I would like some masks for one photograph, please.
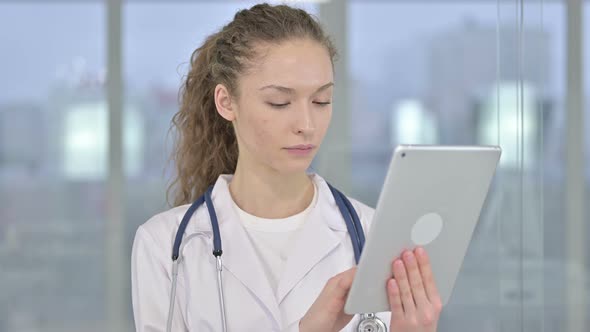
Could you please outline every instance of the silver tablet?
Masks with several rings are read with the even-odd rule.
[[[428,252],[436,282],[443,304],[448,302],[495,172],[501,153],[500,147],[464,146],[436,146],[402,145],[396,148],[378,201],[371,228],[366,237],[366,242],[359,263],[358,269],[345,305],[345,312],[349,314],[390,311],[386,290],[386,282],[392,276],[391,263],[406,249],[413,249],[418,245],[424,247]]]

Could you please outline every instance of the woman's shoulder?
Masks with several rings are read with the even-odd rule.
[[[156,238],[162,237],[162,235],[168,235],[175,232],[179,225],[184,215],[188,209],[190,205],[184,205],[172,208],[154,215],[138,227],[138,232],[143,232],[148,234]]]
[[[134,242],[141,242],[145,243],[161,252],[172,252],[172,248],[177,231],[183,218],[190,206],[190,203],[172,208],[154,215],[145,222],[139,226],[136,232]],[[194,220],[203,219],[198,216],[201,212],[199,207],[192,217],[187,230],[192,229],[194,225]]]

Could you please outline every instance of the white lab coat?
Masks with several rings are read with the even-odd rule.
[[[223,281],[228,331],[298,331],[298,323],[322,290],[329,278],[355,265],[352,244],[343,218],[325,181],[318,174],[311,177],[318,187],[317,204],[310,212],[291,257],[289,257],[275,295],[272,289],[254,248],[233,207],[228,187],[230,175],[221,175],[212,189],[212,199],[218,218],[223,250]],[[142,332],[165,331],[168,313],[171,287],[172,247],[178,226],[189,205],[183,205],[155,216],[139,227],[134,240],[132,258],[132,292],[133,308],[136,330]],[[185,244],[181,253],[182,259],[179,269],[172,331],[221,331],[220,305],[218,299],[217,274],[215,258],[212,254],[212,231],[208,213],[204,203],[195,213],[189,223],[183,239],[195,234]],[[373,209],[355,200],[350,199],[360,218],[366,234],[373,214]],[[341,331],[356,331],[358,315]],[[388,325],[390,313],[380,313],[379,317]]]

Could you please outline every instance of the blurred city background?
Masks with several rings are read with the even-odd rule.
[[[392,152],[396,144],[499,144],[505,151],[450,302],[444,311],[438,331],[590,331],[590,259],[585,241],[590,236],[590,66],[582,62],[590,56],[590,3],[579,0],[472,0],[468,1],[335,0],[329,1],[288,2],[313,12],[332,34],[341,55],[336,67],[336,91],[333,126],[312,167],[353,197],[375,207]],[[151,216],[169,208],[165,193],[175,166],[169,160],[174,134],[169,132],[171,118],[178,108],[178,91],[191,54],[208,35],[229,21],[237,10],[255,4],[250,1],[121,1],[12,1],[0,0],[0,331],[132,331],[129,257],[136,228]]]

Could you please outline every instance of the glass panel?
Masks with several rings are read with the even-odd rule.
[[[518,148],[520,167],[518,177],[510,180],[521,184],[516,195],[505,199],[518,201],[520,205],[518,220],[522,220],[520,234],[520,247],[518,251],[506,252],[502,262],[508,262],[518,259],[520,263],[520,270],[517,274],[520,284],[518,288],[521,305],[519,316],[522,322],[522,331],[560,330],[559,319],[563,314],[563,303],[558,300],[564,289],[556,274],[561,267],[556,260],[551,259],[552,250],[545,250],[545,243],[551,249],[555,248],[552,244],[563,241],[555,231],[561,224],[547,218],[547,211],[559,211],[561,207],[556,196],[546,197],[554,194],[555,190],[546,190],[562,184],[556,177],[550,178],[547,174],[564,173],[564,163],[547,162],[554,152],[547,149],[564,143],[560,137],[565,129],[561,126],[546,127],[563,112],[564,68],[562,61],[565,54],[564,34],[565,22],[564,6],[558,2],[544,4],[534,1],[520,1],[516,3],[519,42],[520,46],[518,71],[520,88],[517,95],[520,99],[518,110],[519,115]],[[510,21],[510,13],[506,12],[506,19]],[[510,234],[504,233],[504,237],[508,238]],[[544,299],[552,299],[548,303]]]
[[[394,2],[365,2],[357,1],[350,4],[350,64],[353,90],[353,180],[356,195],[366,202],[375,204],[378,197],[393,148],[397,144],[498,144],[497,108],[495,95],[497,88],[497,6],[495,2],[481,2],[461,1],[428,3]],[[500,292],[498,281],[501,275],[498,256],[501,247],[497,243],[499,200],[499,184],[495,182],[450,301],[445,309],[439,325],[440,331],[498,331],[502,329],[514,331],[515,324],[503,326],[499,310]]]
[[[586,1],[584,4],[584,13],[583,20],[584,26],[583,30],[584,60],[583,66],[584,74],[584,92],[585,108],[584,117],[585,121],[584,138],[583,137],[585,156],[584,170],[585,178],[585,202],[590,201],[590,62],[586,59],[590,59],[590,2]],[[586,253],[586,263],[584,277],[588,286],[590,282],[590,255]],[[590,240],[590,223],[586,222],[585,225],[585,238]],[[585,204],[586,209],[584,217],[586,221],[590,220],[590,204]],[[590,291],[585,295],[585,304],[586,308],[590,308]],[[590,320],[585,327],[590,328]],[[590,248],[590,245],[587,244],[587,248]],[[590,290],[590,287],[586,288]]]
[[[539,331],[546,324],[550,331],[564,317],[563,301],[558,302],[566,288],[557,273],[564,267],[553,260],[545,264],[544,258],[557,255],[563,246],[562,228],[557,222],[543,223],[544,219],[563,220],[563,178],[564,166],[559,157],[563,150],[563,115],[565,36],[564,6],[558,2],[544,3],[529,1],[436,2],[427,4],[396,1],[384,2],[353,1],[349,4],[350,21],[349,34],[350,72],[352,88],[353,182],[356,196],[368,203],[376,203],[393,147],[398,143],[421,144],[500,144],[504,150],[499,169],[486,203],[450,303],[441,320],[441,329],[463,331]],[[545,297],[557,299],[557,303],[545,303]],[[545,185],[552,189],[543,191]]]
[[[104,267],[105,177],[107,149],[105,93],[105,14],[102,2],[80,4],[0,3],[0,42],[2,46],[0,85],[0,267],[0,331],[87,331],[90,326],[97,331],[104,330]]]
[[[495,46],[496,42],[496,4],[492,2],[480,2],[464,1],[417,3],[397,1],[379,2],[352,1],[349,5],[348,51],[350,55],[349,64],[351,81],[352,153],[353,185],[356,196],[363,201],[374,205],[377,200],[393,147],[399,143],[430,144],[459,144],[476,143],[475,110],[480,94],[493,90],[496,76]],[[463,50],[463,56],[456,53]]]

